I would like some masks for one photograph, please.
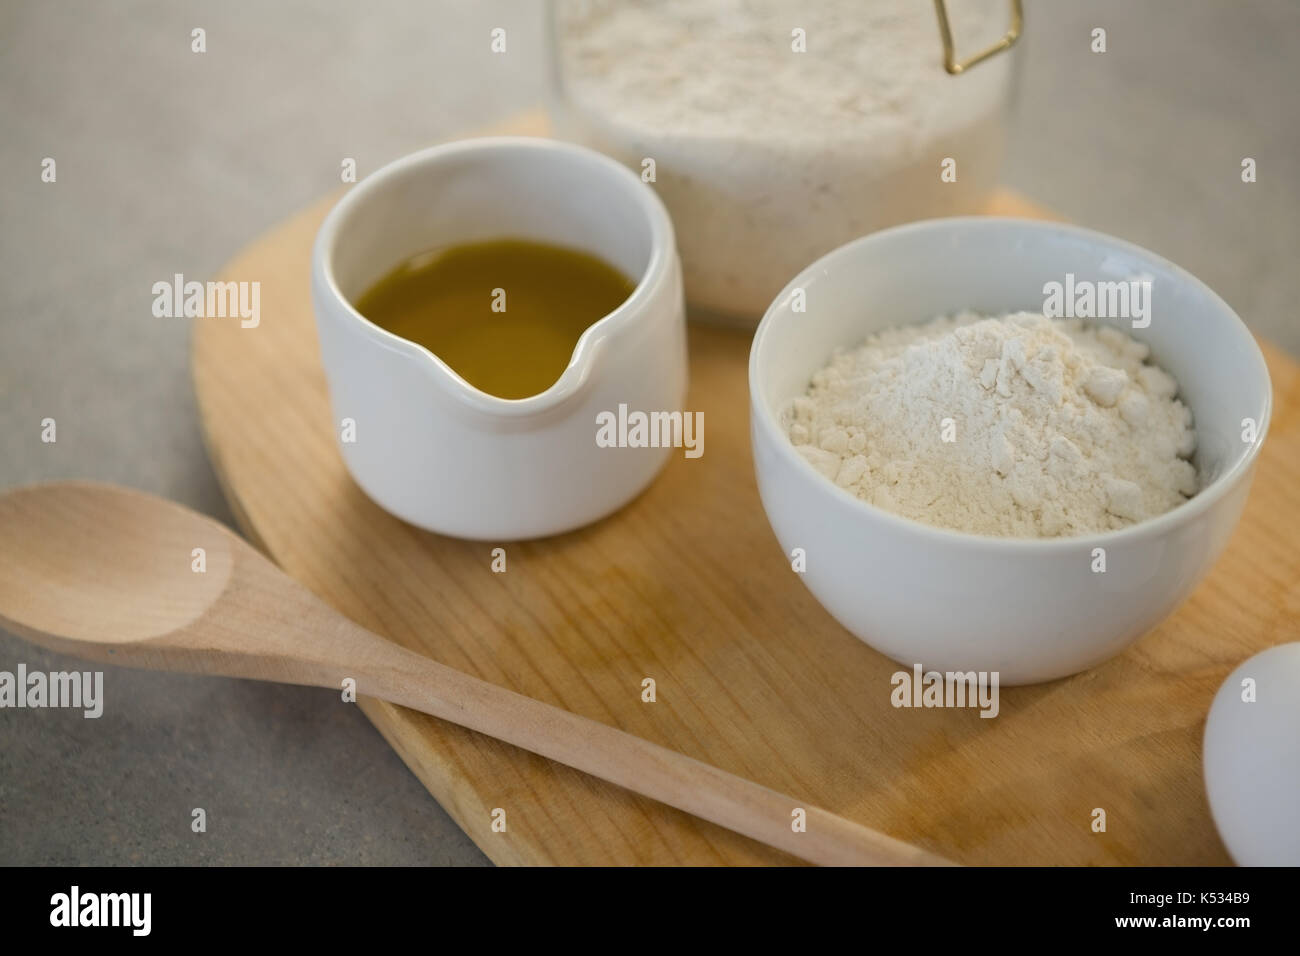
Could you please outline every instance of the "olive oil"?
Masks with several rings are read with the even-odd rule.
[[[617,308],[631,293],[635,284],[600,258],[572,249],[527,240],[505,239],[454,246],[408,260],[383,277],[358,299],[355,307],[366,318],[390,332],[428,348],[475,388],[500,398],[517,399],[539,394],[556,382],[569,363],[578,340],[587,328]]]

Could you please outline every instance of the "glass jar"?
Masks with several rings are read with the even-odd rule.
[[[622,161],[658,190],[673,217],[689,301],[696,316],[703,312],[754,325],[787,281],[818,257],[846,241],[884,227],[918,219],[980,212],[998,181],[1017,57],[1012,49],[952,76],[944,67],[943,18],[923,0],[707,0],[551,0],[553,63],[550,107],[557,135],[583,143]],[[982,49],[999,39],[1008,47],[1019,29],[1019,3],[1002,0],[963,0],[952,4],[951,36],[961,49]]]

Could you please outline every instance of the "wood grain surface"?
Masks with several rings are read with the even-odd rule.
[[[1277,403],[1248,508],[1228,551],[1189,602],[1124,654],[1086,674],[1040,686],[1002,689],[1000,716],[982,720],[975,710],[895,710],[888,701],[895,664],[857,641],[823,611],[792,572],[766,522],[754,483],[748,437],[746,332],[692,326],[690,407],[706,416],[706,454],[697,461],[676,457],[650,489],[620,513],[581,531],[537,542],[468,543],[420,531],[381,511],[350,480],[336,447],[308,291],[310,243],[333,198],[311,207],[253,242],[223,270],[222,279],[261,282],[261,323],[253,330],[223,319],[196,319],[192,372],[208,449],[242,531],[280,566],[353,620],[407,647],[486,680],[622,729],[956,860],[973,864],[1228,864],[1209,815],[1201,775],[1201,734],[1210,699],[1234,665],[1261,648],[1300,637],[1300,366],[1266,346]],[[505,864],[743,864],[792,862],[777,851],[492,739],[387,703],[363,699],[365,713],[431,792],[492,860]],[[1023,199],[1002,194],[988,212],[1005,215],[1043,215]],[[491,550],[506,548],[508,572],[492,573]],[[658,702],[642,703],[641,681],[656,680]],[[507,810],[507,832],[491,831],[492,809]],[[1095,807],[1107,810],[1107,832],[1090,829]],[[513,129],[542,133],[535,117]]]

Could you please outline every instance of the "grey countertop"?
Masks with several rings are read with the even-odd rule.
[[[93,477],[150,490],[231,522],[200,441],[188,368],[189,329],[184,321],[152,319],[150,286],[175,273],[207,278],[243,243],[337,185],[340,158],[354,156],[362,173],[421,145],[536,105],[545,61],[539,5],[529,2],[287,2],[260,4],[6,0],[0,12],[0,487],[59,477]],[[1300,245],[1300,133],[1292,100],[1300,65],[1300,7],[1286,0],[1029,3],[1023,75],[1005,181],[1077,221],[1131,239],[1180,263],[1215,287],[1258,332],[1300,352],[1300,274],[1291,261]],[[331,692],[180,675],[108,670],[102,718],[61,710],[0,710],[0,864],[264,863],[482,864],[486,862],[356,709]],[[0,670],[73,668],[77,665],[0,632]],[[509,55],[491,57],[483,40],[495,25],[509,30]],[[1244,186],[1237,173],[1242,156],[1258,160],[1259,183]],[[1108,29],[1108,53],[1088,52],[1093,26]],[[42,443],[40,421],[57,419],[58,442]],[[194,27],[206,30],[207,53],[189,51]],[[191,832],[191,811],[207,810],[207,833]],[[57,161],[57,182],[40,181],[45,157]]]

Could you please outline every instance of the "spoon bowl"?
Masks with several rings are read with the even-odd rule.
[[[210,609],[229,583],[233,566],[234,535],[219,525],[173,503],[117,487],[83,482],[69,482],[20,488],[0,498],[0,622],[34,641],[85,656],[96,656],[96,647],[142,642],[186,629]]]

